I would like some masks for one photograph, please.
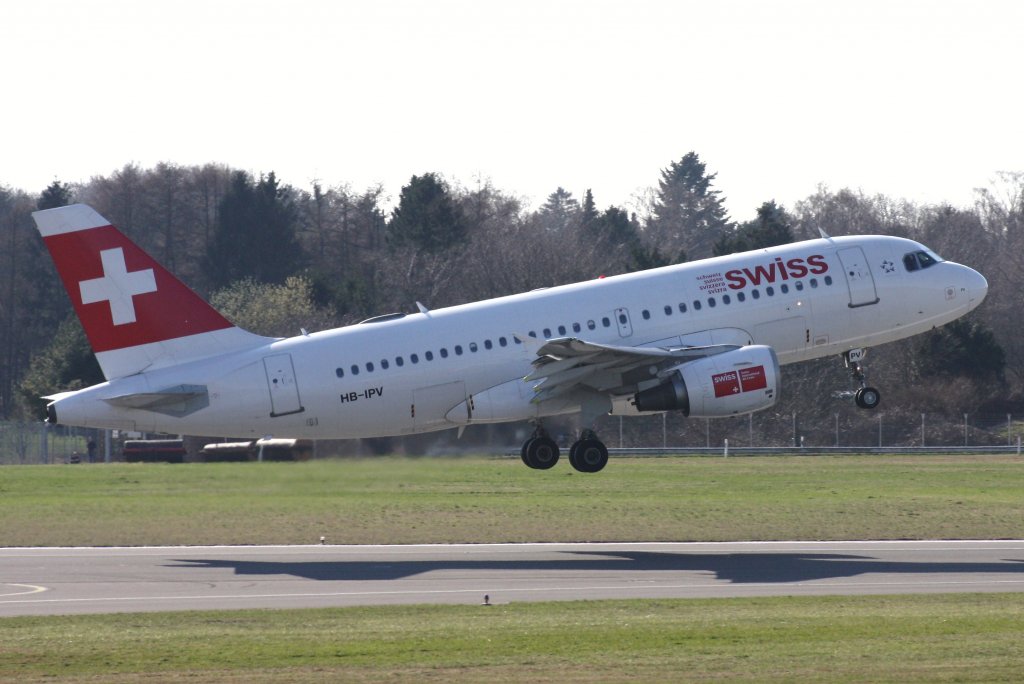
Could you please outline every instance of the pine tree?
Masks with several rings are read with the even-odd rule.
[[[694,259],[711,255],[713,245],[731,225],[720,191],[712,189],[712,183],[717,174],[707,174],[705,165],[696,153],[691,151],[662,171],[651,218],[648,224],[648,229],[660,245],[666,246],[672,251],[683,249]]]
[[[765,202],[757,209],[757,218],[742,224],[715,242],[714,254],[718,256],[791,243],[794,239],[792,229],[793,221],[784,208],[779,206],[773,201]]]
[[[567,191],[563,187],[558,187],[555,192],[550,194],[538,212],[542,227],[553,232],[568,230],[579,221],[581,212],[579,202],[573,197],[571,192]]]
[[[427,173],[421,176],[412,176],[408,185],[402,188],[398,206],[393,211],[387,229],[390,244],[394,247],[410,246],[430,252],[442,251],[463,242],[468,231],[461,208],[454,201],[444,183],[433,173]]]
[[[247,173],[239,171],[233,174],[230,185],[221,201],[215,233],[206,257],[205,271],[211,284],[220,287],[247,278],[266,283],[282,283],[302,268],[304,257],[295,234],[297,214],[290,187],[280,186],[273,172],[253,183]]]

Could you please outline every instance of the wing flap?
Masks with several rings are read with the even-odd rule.
[[[537,351],[538,357],[532,362],[536,370],[526,377],[526,381],[540,380],[532,388],[535,394],[532,401],[537,403],[565,395],[577,389],[586,389],[614,395],[627,394],[634,391],[640,375],[646,380],[655,378],[664,370],[688,361],[738,349],[738,345],[712,345],[697,347],[666,348],[662,347],[632,347],[594,343],[574,338],[560,338],[547,341]]]

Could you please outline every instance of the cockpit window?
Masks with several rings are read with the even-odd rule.
[[[925,251],[915,252],[907,253],[903,258],[903,262],[905,267],[908,272],[912,272],[921,269],[926,269],[943,260],[933,253]]]

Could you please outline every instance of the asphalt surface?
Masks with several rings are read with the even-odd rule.
[[[682,598],[748,596],[1024,591],[1024,541],[964,541],[558,544],[371,546],[83,548],[0,548],[0,616],[216,609],[281,608],[428,603],[482,604],[486,594],[492,604],[529,601],[629,598]]]

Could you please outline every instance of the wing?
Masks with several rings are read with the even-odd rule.
[[[535,395],[532,401],[536,403],[558,397],[581,387],[611,395],[622,395],[636,392],[640,383],[657,379],[663,371],[689,361],[738,349],[737,345],[715,345],[672,348],[656,347],[628,347],[593,343],[574,338],[561,338],[547,341],[536,350],[537,358],[533,361],[534,371],[524,379],[528,382],[537,381],[533,388]]]

